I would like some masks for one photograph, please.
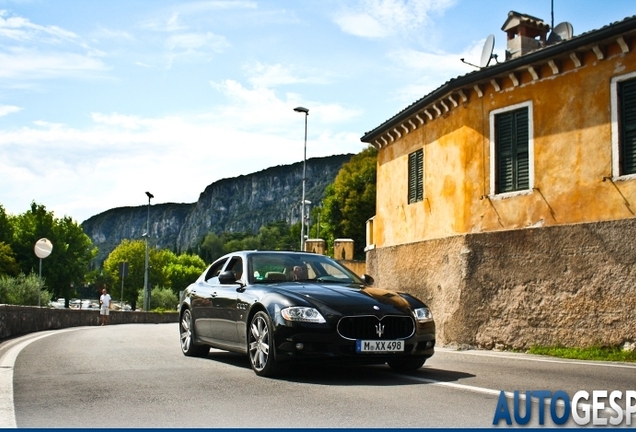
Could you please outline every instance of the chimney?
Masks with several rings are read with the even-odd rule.
[[[509,11],[507,19],[501,29],[507,33],[507,41],[506,60],[512,59],[516,58],[543,47],[546,45],[546,36],[551,27],[538,18],[528,15],[519,13],[514,11]]]

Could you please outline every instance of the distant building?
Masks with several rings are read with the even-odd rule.
[[[487,45],[480,69],[452,79],[364,135],[361,140],[378,148],[376,215],[367,223],[367,271],[381,285],[398,290],[410,291],[429,302],[439,324],[439,342],[495,347],[521,347],[558,344],[570,345],[619,344],[636,338],[636,83],[636,16],[574,37],[567,22],[552,29],[540,19],[511,11],[502,28],[507,37],[506,60],[491,59]]]

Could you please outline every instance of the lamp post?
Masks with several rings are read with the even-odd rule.
[[[150,304],[149,278],[149,261],[148,240],[150,235],[149,226],[150,200],[155,196],[149,192],[145,192],[148,198],[147,217],[147,224],[145,238],[146,236],[145,251],[145,261],[144,284],[144,304],[143,306],[145,311],[148,311]]]
[[[309,237],[310,233],[310,222],[311,206],[312,202],[308,200],[304,200],[304,204],[303,207],[308,205],[308,210],[306,211],[304,225],[305,223],[306,229],[306,236]]]
[[[305,251],[305,233],[304,229],[305,219],[305,200],[306,178],[306,158],[307,136],[307,120],[309,109],[302,107],[296,107],[293,111],[304,113],[305,115],[305,124],[304,147],[303,167],[302,184],[301,213],[301,238],[300,247],[301,251]]]
[[[39,258],[39,271],[38,294],[38,307],[41,307],[41,300],[42,278],[42,260],[50,255],[52,251],[53,247],[52,243],[46,238],[41,238],[35,243],[34,250],[35,255]]]

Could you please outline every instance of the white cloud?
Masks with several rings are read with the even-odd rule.
[[[292,109],[300,104],[297,95],[287,93],[280,99],[274,91],[262,88],[248,89],[236,81],[229,80],[213,85],[228,98],[228,104],[208,113],[153,118],[117,113],[92,113],[93,125],[82,130],[62,124],[39,121],[32,126],[10,131],[0,131],[0,172],[6,173],[13,183],[23,186],[0,191],[0,201],[10,213],[24,212],[32,200],[44,204],[58,216],[67,214],[80,221],[111,208],[142,205],[144,201],[143,191],[150,190],[157,197],[156,202],[195,202],[206,186],[218,180],[251,173],[274,166],[301,162],[303,155],[303,119]],[[361,151],[364,146],[359,140],[359,132],[332,132],[336,123],[359,116],[359,112],[333,104],[307,102],[311,104],[310,119],[311,124],[307,149],[307,158]]]
[[[195,33],[191,32],[172,35],[166,40],[166,44],[169,50],[177,51],[182,50],[188,52],[195,52],[202,49],[216,52],[220,52],[229,46],[229,44],[225,37],[216,35],[210,32],[202,33]]]
[[[6,115],[17,112],[21,111],[22,108],[18,107],[19,106],[5,105],[0,105],[0,117],[6,116]]]
[[[113,126],[119,126],[125,129],[134,130],[139,129],[142,125],[143,121],[137,116],[126,115],[122,115],[115,113],[109,115],[105,115],[101,113],[91,113],[91,117],[96,124],[103,124]]]
[[[349,33],[355,36],[374,38],[380,38],[388,36],[392,30],[384,26],[375,18],[364,12],[358,13],[345,13],[341,16],[335,18],[335,21],[345,33]]]
[[[175,61],[184,59],[201,58],[207,59],[214,54],[221,53],[231,46],[226,37],[209,31],[201,31],[193,30],[190,25],[181,22],[181,12],[172,12],[168,19],[162,18],[144,23],[141,27],[161,34],[166,33],[167,35],[163,43],[165,51],[166,67],[171,68]]]
[[[5,52],[0,52],[0,62],[3,66],[0,69],[0,78],[9,78],[22,80],[29,79],[41,79],[65,76],[83,76],[87,74],[91,75],[95,72],[103,72],[109,68],[100,60],[90,56],[68,52],[50,52],[52,51],[42,52],[38,50],[22,49],[12,49]]]
[[[441,12],[455,4],[456,0],[419,0],[415,1],[403,0],[362,0],[353,6],[346,6],[335,14],[334,20],[344,32],[357,36],[371,38],[382,38],[397,33],[411,32],[428,24],[431,20],[431,14]]]
[[[329,74],[324,71],[308,71],[304,68],[299,68],[295,66],[286,66],[279,64],[264,64],[260,62],[253,62],[243,66],[243,71],[248,77],[249,83],[256,87],[272,88],[281,85],[297,84],[302,83],[325,84],[329,83]]]
[[[29,20],[22,17],[16,16],[5,18],[7,14],[7,10],[0,10],[0,41],[3,37],[7,43],[18,43],[24,46],[28,45],[52,47],[68,47],[65,49],[71,49],[71,47],[80,48],[91,56],[104,56],[103,52],[93,48],[85,42],[75,33],[57,26],[44,26],[33,23]]]
[[[0,10],[0,36],[19,41],[24,41],[45,40],[52,43],[56,40],[77,40],[77,35],[70,31],[68,31],[56,26],[44,26],[35,24],[28,20],[22,17],[16,16],[5,18],[9,13],[5,10]]]
[[[63,76],[77,76],[84,75],[88,72],[102,71],[107,69],[99,58],[105,56],[102,51],[92,48],[73,32],[56,26],[44,26],[36,24],[25,18],[17,16],[8,16],[7,10],[1,10],[0,15],[0,65],[0,78],[31,79],[39,79]]]
[[[408,48],[399,49],[388,54],[395,67],[400,69],[403,74],[413,77],[408,84],[397,89],[396,98],[407,105],[433,91],[452,79],[477,70],[474,66],[464,63],[461,59],[476,66],[479,62],[485,39],[472,43],[461,53],[433,52],[426,52]]]
[[[262,87],[248,88],[234,80],[226,80],[218,83],[210,82],[213,87],[224,94],[229,101],[229,105],[224,106],[210,114],[212,120],[239,130],[252,130],[265,131],[272,134],[288,134],[290,125],[298,121],[299,114],[294,112],[293,108],[303,104],[310,109],[309,115],[316,130],[327,129],[334,125],[354,119],[363,115],[360,110],[347,108],[336,104],[323,103],[316,101],[304,100],[296,93],[286,93],[280,98],[275,90]]]

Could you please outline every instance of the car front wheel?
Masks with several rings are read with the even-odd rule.
[[[194,328],[194,324],[190,310],[186,309],[183,313],[181,318],[179,327],[180,333],[180,343],[183,354],[187,356],[198,357],[205,357],[209,352],[209,347],[204,345],[195,345],[194,341],[195,337]]]
[[[280,368],[275,358],[274,350],[273,329],[268,315],[264,311],[259,311],[252,318],[248,332],[248,349],[251,367],[258,376],[275,376]]]

